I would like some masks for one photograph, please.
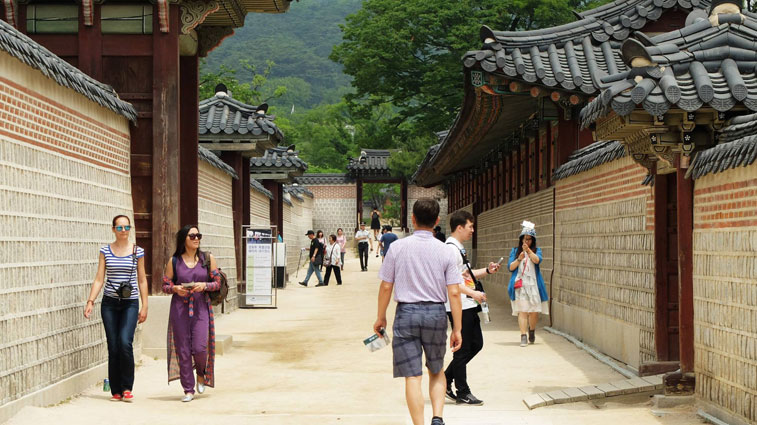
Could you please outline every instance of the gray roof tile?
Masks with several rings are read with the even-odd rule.
[[[481,30],[480,35],[482,42],[487,38],[496,39],[494,43],[485,43],[481,50],[467,52],[463,58],[464,66],[471,68],[478,65],[488,72],[497,72],[529,82],[571,90],[579,90],[590,95],[599,91],[598,79],[606,73],[612,74],[628,69],[619,56],[619,42],[628,38],[633,31],[643,28],[647,22],[657,20],[666,11],[676,7],[687,10],[709,7],[709,0],[690,1],[684,0],[618,0],[611,3],[580,14],[580,20],[555,27],[530,31],[495,31],[485,26]]]
[[[199,158],[205,161],[211,165],[223,171],[232,177],[238,180],[238,175],[234,169],[223,161],[211,151],[201,146],[198,146],[198,154]]]
[[[257,113],[257,106],[249,105],[241,102],[226,95],[217,95],[199,102],[199,132],[201,140],[214,135],[248,135],[253,139],[261,139],[272,138],[277,142],[284,141],[284,135],[274,122],[276,116]]]
[[[380,175],[387,174],[389,171],[388,160],[392,151],[387,150],[367,149],[361,149],[361,156],[354,158],[350,158],[349,163],[347,167],[348,171],[351,175]]]
[[[305,174],[295,178],[295,181],[300,184],[307,185],[319,185],[342,184],[354,183],[354,179],[345,173],[323,173],[321,174]]]
[[[4,51],[29,66],[37,69],[60,85],[71,89],[81,94],[96,103],[116,113],[125,117],[131,121],[136,122],[137,112],[131,104],[120,99],[113,88],[92,78],[48,50],[4,21],[0,20],[0,50]]]
[[[288,151],[287,147],[280,146],[275,148],[267,149],[263,156],[250,158],[251,170],[262,169],[292,169],[296,171],[304,171],[307,169],[307,165],[298,155],[299,151]]]
[[[557,181],[593,168],[600,165],[625,156],[625,148],[619,141],[601,141],[593,143],[586,147],[573,152],[568,159],[568,161],[556,169],[553,174],[553,180]]]
[[[675,31],[677,38],[664,34],[651,39],[656,45],[642,47],[657,65],[644,68],[636,68],[627,74],[607,77],[601,80],[602,93],[581,111],[581,122],[584,127],[589,125],[612,110],[622,116],[628,115],[639,105],[652,115],[660,115],[675,107],[688,111],[694,111],[706,104],[718,111],[725,112],[740,104],[757,112],[757,76],[754,65],[757,60],[757,53],[736,46],[757,45],[757,33],[746,32],[747,24],[757,26],[757,19],[752,14],[746,14],[743,24],[739,15],[720,15],[722,21],[731,22],[712,27],[708,20],[699,20],[680,30]],[[672,55],[654,55],[663,52],[672,52],[678,50]],[[644,78],[638,82],[633,79],[639,74]]]
[[[251,188],[261,193],[267,197],[272,200],[273,198],[273,194],[262,185],[259,181],[255,179],[251,179],[250,184]]]
[[[686,173],[686,177],[697,179],[709,174],[716,173],[742,166],[752,165],[757,159],[757,114],[750,114],[735,117],[723,128],[719,132],[717,136],[719,144],[696,154]]]

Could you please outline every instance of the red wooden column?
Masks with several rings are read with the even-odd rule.
[[[401,181],[401,217],[400,226],[404,232],[408,232],[409,228],[408,227],[408,187],[407,180],[403,178]]]
[[[199,113],[197,105],[199,86],[199,63],[197,55],[180,57],[180,96],[181,100],[180,109],[181,138],[180,159],[180,176],[182,184],[179,195],[181,208],[180,213],[180,221],[182,225],[198,222],[198,150],[199,142],[198,137]]]
[[[93,25],[89,26],[84,24],[83,7],[79,7],[78,51],[79,53],[77,66],[82,72],[99,81],[103,81],[102,68],[102,45],[101,22],[100,16],[101,10],[101,5],[97,4],[93,4]]]
[[[679,297],[679,318],[680,364],[682,373],[694,373],[694,320],[693,297],[693,180],[684,178],[686,169],[681,167],[679,154],[677,161],[677,208],[678,230]]]
[[[666,254],[659,251],[668,246],[667,238],[668,234],[667,227],[668,181],[663,175],[657,174],[654,183],[654,199],[655,203],[654,220],[655,258],[655,286],[656,290],[655,309],[655,346],[657,361],[664,361],[669,360],[668,345],[668,320],[667,313],[668,309],[667,286]]]
[[[153,131],[152,240],[153,263],[151,268],[153,293],[159,293],[162,285],[161,279],[163,271],[175,243],[174,234],[181,226],[179,218],[179,199],[181,191],[180,166],[180,138],[179,47],[178,40],[180,11],[178,5],[170,5],[169,22],[169,33],[160,32],[159,20],[155,19],[153,25]],[[157,5],[154,10],[154,16],[157,16]]]
[[[357,178],[356,183],[356,227],[354,228],[359,229],[360,224],[362,220],[363,204],[362,200],[363,196],[363,182],[361,178]]]

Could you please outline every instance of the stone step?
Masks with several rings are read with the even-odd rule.
[[[556,404],[569,403],[593,399],[640,393],[660,391],[663,389],[662,374],[645,377],[636,377],[597,385],[593,385],[574,388],[565,388],[553,390],[543,393],[531,394],[523,399],[524,404],[530,409]]]

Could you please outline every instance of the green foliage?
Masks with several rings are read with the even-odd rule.
[[[296,110],[308,109],[324,103],[338,103],[348,88],[350,77],[344,74],[340,65],[329,60],[328,56],[333,46],[341,41],[341,34],[338,26],[348,14],[352,13],[361,8],[361,0],[305,0],[297,3],[293,2],[288,12],[283,14],[271,14],[251,13],[247,15],[244,26],[235,30],[235,34],[210,53],[206,64],[201,68],[204,73],[220,71],[222,65],[238,71],[238,78],[243,81],[251,81],[252,77],[247,71],[239,68],[240,60],[245,60],[261,69],[269,60],[276,64],[268,78],[270,82],[289,77],[297,78],[310,86],[304,90],[298,90],[302,86],[292,86],[285,82],[277,83],[288,88],[287,94],[270,102],[272,106],[287,107],[289,112],[293,104]]]
[[[241,60],[238,67],[251,76],[250,82],[242,83],[237,79],[237,69],[233,69],[221,64],[219,72],[206,72],[201,75],[200,79],[199,96],[201,100],[214,96],[215,87],[220,83],[224,83],[231,94],[233,98],[247,104],[256,106],[284,96],[287,92],[287,85],[278,85],[273,81],[269,81],[269,76],[275,64],[271,61],[267,61],[263,70],[259,71],[257,66],[251,64],[246,60]],[[291,81],[292,86],[296,85]]]

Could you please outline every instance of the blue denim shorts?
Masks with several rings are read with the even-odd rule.
[[[422,356],[425,352],[426,360],[425,366],[434,374],[442,370],[446,351],[447,331],[447,316],[443,303],[398,303],[393,326],[393,339],[392,343],[393,355],[393,371],[394,377],[413,377],[422,375]]]

